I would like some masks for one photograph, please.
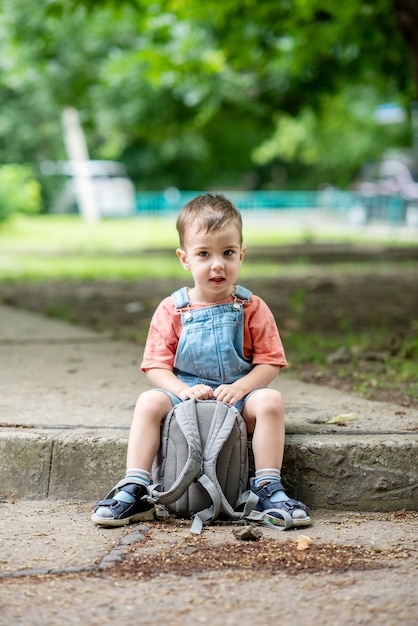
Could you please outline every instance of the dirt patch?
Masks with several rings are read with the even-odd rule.
[[[145,558],[139,554],[133,555],[117,568],[117,577],[141,578],[173,573],[179,575],[186,576],[209,571],[237,570],[245,575],[249,571],[268,576],[273,573],[284,571],[288,574],[323,572],[329,573],[375,569],[387,565],[395,558],[410,556],[405,550],[384,551],[373,548],[365,548],[341,545],[337,549],[331,544],[314,545],[302,551],[295,545],[284,544],[279,546],[274,542],[262,539],[255,543],[227,543],[221,546],[208,545],[203,538],[197,538]]]
[[[224,574],[228,569],[235,579],[254,576],[261,578],[280,573],[288,575],[313,574],[338,574],[398,567],[405,559],[416,558],[416,531],[418,519],[418,512],[404,510],[386,513],[327,513],[327,517],[316,516],[314,526],[283,533],[261,525],[239,525],[219,522],[205,528],[200,536],[190,533],[191,520],[173,517],[161,508],[158,522],[132,525],[128,528],[112,529],[92,528],[87,519],[77,519],[77,514],[88,510],[87,504],[44,504],[45,511],[35,506],[31,523],[19,524],[34,533],[34,523],[43,523],[42,532],[31,537],[30,555],[32,559],[31,567],[27,568],[28,554],[23,568],[8,572],[7,568],[0,576],[0,587],[12,580],[29,580],[40,583],[50,579],[86,579],[99,576],[103,579],[141,581],[172,575],[186,577],[204,574]],[[65,521],[68,541],[58,540],[61,533],[54,530],[54,519],[64,517],[66,509],[70,513]],[[12,542],[12,548],[3,548],[5,554],[10,555],[14,550],[18,559],[23,555],[17,554],[19,542]],[[94,554],[101,542],[104,546],[104,555],[93,563]],[[43,553],[44,541],[53,553],[52,560]],[[31,506],[28,502],[12,505],[17,511]],[[90,554],[83,545],[83,537],[89,542]],[[40,514],[45,518],[46,508],[52,518],[37,519]],[[24,546],[26,535],[19,540]]]
[[[172,574],[179,576],[191,576],[203,573],[221,573],[231,569],[231,575],[246,578],[250,576],[267,577],[276,573],[285,573],[289,575],[308,573],[325,574],[372,570],[395,566],[400,560],[411,557],[411,550],[402,542],[388,546],[365,542],[345,542],[343,537],[336,541],[336,533],[329,528],[320,538],[313,535],[312,528],[295,529],[287,535],[261,526],[255,526],[259,539],[248,540],[236,538],[243,534],[238,531],[243,527],[219,524],[204,530],[202,536],[190,534],[190,521],[169,516],[160,518],[158,533],[152,527],[138,543],[130,543],[114,569],[105,572],[119,579],[146,579]],[[413,511],[399,511],[394,513],[369,515],[373,523],[386,522],[416,525],[418,513]],[[352,523],[364,524],[365,516],[351,514],[350,519]],[[344,523],[344,517],[337,514],[334,518],[335,523]],[[135,531],[130,535],[134,541]],[[251,533],[242,535],[255,537]],[[326,541],[327,534],[332,540]]]

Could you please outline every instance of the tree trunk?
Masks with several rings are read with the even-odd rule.
[[[401,32],[410,54],[412,65],[412,69],[415,82],[415,97],[418,101],[418,4],[417,0],[393,0],[396,14]]]

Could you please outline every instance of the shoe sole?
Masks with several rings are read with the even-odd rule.
[[[262,512],[255,512],[249,515],[247,519],[253,520],[269,527],[278,527],[282,530],[289,530],[293,528],[299,528],[311,525],[312,523],[311,518],[307,517],[302,519],[293,519],[289,514],[285,514],[282,518],[271,514],[269,510]]]
[[[108,527],[119,527],[142,521],[153,521],[157,519],[157,514],[155,508],[142,512],[123,519],[113,519],[115,518],[104,519],[97,516],[93,513],[91,517],[91,521],[96,524],[101,526]]]
[[[305,517],[307,518],[297,519],[292,518],[292,527],[299,527],[308,526],[312,524],[311,518],[309,517]],[[283,519],[269,514],[267,517],[269,522],[275,525],[282,526],[286,525]]]
[[[312,521],[311,518],[307,517],[307,518],[293,520],[293,526],[297,528],[298,527],[302,527],[312,525]]]

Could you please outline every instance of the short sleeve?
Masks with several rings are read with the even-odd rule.
[[[152,368],[173,369],[174,361],[181,330],[181,319],[180,314],[175,308],[171,296],[163,300],[157,308],[151,320],[143,357],[140,369],[144,372]]]
[[[264,301],[257,296],[253,295],[248,303],[244,308],[244,354],[252,360],[253,365],[262,364],[269,364],[278,366],[281,368],[286,367],[287,363],[284,349],[274,316],[270,309]]]

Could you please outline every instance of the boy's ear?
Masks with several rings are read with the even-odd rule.
[[[181,264],[185,270],[189,270],[190,269],[189,265],[187,261],[187,256],[185,252],[180,248],[179,247],[176,251],[176,255],[177,255],[179,259]]]
[[[246,248],[244,245],[242,248],[241,246],[240,257],[240,261],[242,264],[246,250]]]

